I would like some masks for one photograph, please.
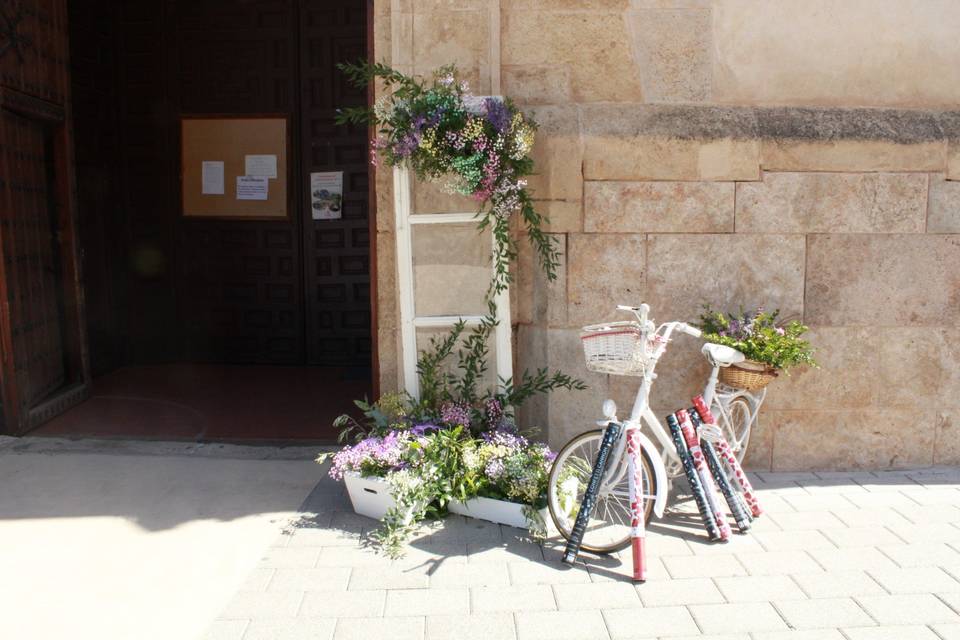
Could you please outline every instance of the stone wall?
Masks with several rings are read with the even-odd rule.
[[[583,369],[578,334],[580,325],[613,318],[615,304],[649,302],[657,320],[695,320],[703,302],[723,309],[763,305],[808,323],[823,368],[798,372],[773,384],[750,448],[749,464],[758,469],[882,468],[960,462],[960,114],[950,109],[960,107],[960,14],[949,0],[397,0],[376,3],[376,58],[421,74],[448,62],[458,63],[478,93],[501,92],[524,104],[542,125],[535,153],[539,173],[530,182],[566,255],[558,281],[548,283],[524,249],[516,266],[513,308],[518,368],[560,367],[587,380],[590,392],[558,394],[525,408],[524,421],[545,426],[553,446],[594,424],[602,396],[629,407],[636,380],[590,374]],[[379,341],[383,389],[399,385],[391,173],[378,170]],[[652,404],[659,414],[683,405],[707,376],[697,341],[680,336],[662,362]],[[456,206],[418,188],[418,212]]]

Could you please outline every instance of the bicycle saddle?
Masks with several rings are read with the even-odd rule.
[[[705,343],[702,348],[702,352],[710,362],[720,366],[727,366],[741,362],[745,360],[745,356],[737,350],[727,346],[713,343]]]

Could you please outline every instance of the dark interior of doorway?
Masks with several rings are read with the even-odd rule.
[[[352,408],[351,399],[371,394],[371,344],[369,187],[366,130],[335,126],[336,108],[366,102],[365,92],[347,86],[334,64],[367,54],[367,4],[366,0],[110,0],[70,3],[71,74],[84,291],[93,385],[91,399],[33,433],[231,440],[330,440],[332,416]],[[185,219],[180,215],[179,117],[206,114],[282,114],[290,118],[293,214],[285,221]],[[343,219],[317,222],[310,217],[310,193],[304,186],[311,171],[344,171]]]

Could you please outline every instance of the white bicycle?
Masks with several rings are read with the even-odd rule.
[[[597,553],[609,553],[629,546],[631,538],[631,516],[629,462],[626,453],[627,431],[638,428],[641,448],[638,464],[642,475],[642,510],[645,522],[654,514],[661,517],[666,505],[670,478],[684,472],[672,440],[650,407],[648,402],[657,364],[676,331],[700,338],[701,331],[683,322],[668,322],[657,326],[649,317],[649,305],[643,304],[638,307],[618,306],[617,310],[633,312],[637,320],[586,326],[581,335],[588,369],[601,373],[641,377],[641,382],[628,420],[618,422],[616,404],[608,398],[603,404],[603,419],[596,423],[600,428],[582,433],[569,441],[559,452],[551,471],[548,488],[548,505],[553,520],[560,534],[570,541],[580,506],[584,499],[607,425],[614,422],[623,426],[609,453],[605,472],[595,493],[589,496],[593,503],[586,529],[577,535],[580,548]],[[766,390],[755,393],[719,383],[719,369],[744,361],[743,353],[726,346],[705,342],[701,351],[713,368],[701,395],[715,417],[738,461],[744,457]],[[660,444],[659,450],[642,431],[644,423]]]

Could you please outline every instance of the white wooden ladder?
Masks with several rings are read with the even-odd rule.
[[[451,328],[461,319],[469,326],[478,325],[484,316],[471,314],[432,316],[418,316],[415,307],[414,263],[412,229],[415,225],[434,224],[460,224],[477,222],[475,212],[416,214],[412,211],[411,194],[411,173],[407,168],[394,167],[394,195],[396,246],[400,311],[400,326],[404,388],[412,396],[419,399],[419,384],[416,368],[418,356],[417,329],[423,328],[440,329]],[[507,379],[512,377],[512,351],[509,290],[505,289],[495,297],[497,326],[494,330],[496,373],[499,378]],[[491,252],[491,278],[493,270]]]

